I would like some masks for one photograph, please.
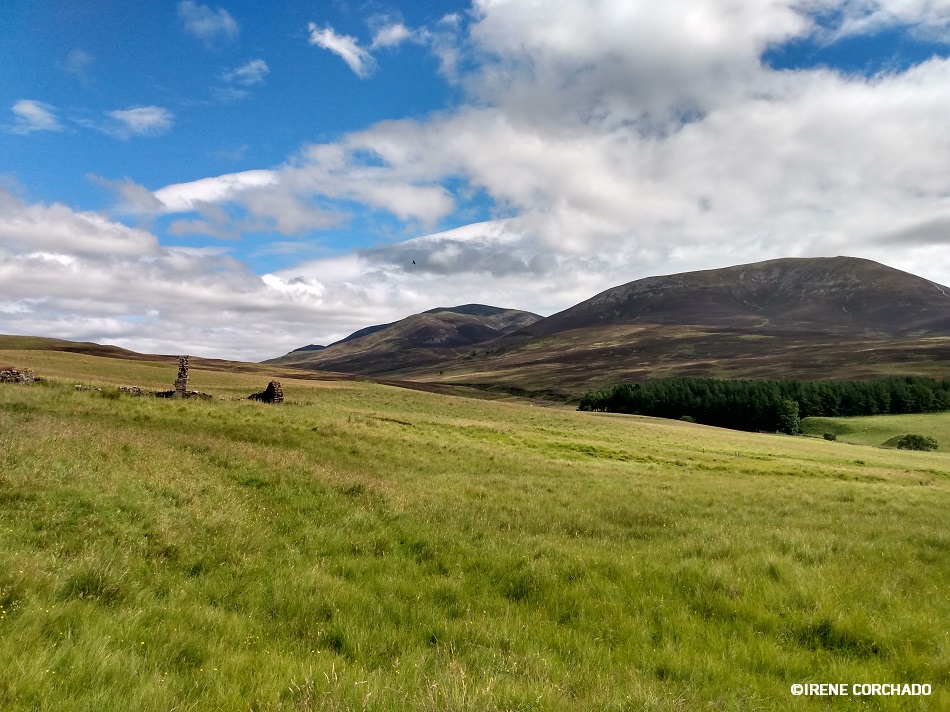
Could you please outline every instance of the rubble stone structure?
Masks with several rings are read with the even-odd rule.
[[[161,398],[200,398],[211,399],[211,395],[194,391],[189,391],[187,388],[188,384],[189,356],[181,356],[179,359],[179,367],[178,376],[175,382],[173,390],[155,392],[155,396]],[[138,395],[129,391],[125,391],[133,395]]]
[[[176,396],[186,397],[188,381],[189,360],[189,356],[181,356],[179,359],[179,367],[178,376],[175,382],[174,388]]]
[[[277,381],[270,381],[265,390],[259,393],[255,393],[248,397],[249,400],[255,400],[275,404],[282,404],[284,399],[281,384]]]
[[[0,383],[32,383],[37,380],[34,372],[30,369],[25,369],[21,370],[10,367],[4,367],[0,369]]]

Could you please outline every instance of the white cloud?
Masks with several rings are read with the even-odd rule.
[[[481,302],[551,313],[617,284],[641,277],[780,257],[847,254],[874,259],[942,283],[950,284],[950,151],[945,124],[950,111],[950,61],[937,57],[911,68],[862,78],[825,69],[774,71],[760,60],[765,49],[796,38],[823,37],[829,27],[869,33],[852,10],[863,6],[889,27],[939,28],[948,3],[720,0],[649,2],[642,0],[476,0],[473,15],[426,30],[430,49],[436,32],[443,32],[446,76],[453,72],[470,101],[422,119],[383,122],[330,143],[308,145],[282,165],[163,187],[152,194],[164,213],[200,213],[177,221],[172,232],[229,236],[243,228],[302,234],[335,224],[354,203],[371,215],[381,210],[427,232],[456,213],[469,194],[484,195],[505,219],[307,261],[259,278],[223,253],[164,250],[147,234],[60,206],[2,206],[7,228],[1,229],[2,331],[48,328],[59,335],[119,334],[126,346],[168,352],[183,349],[218,355],[265,357],[308,343],[325,343],[362,327],[440,305]],[[357,74],[369,72],[373,58],[356,40],[310,25],[311,42],[339,54]],[[156,206],[134,184],[116,181],[112,187],[129,205]]]
[[[212,9],[208,6],[199,4],[190,0],[184,0],[178,4],[178,16],[184,23],[185,30],[189,33],[209,44],[220,38],[227,40],[233,40],[239,35],[239,25],[229,13],[222,8]]]
[[[165,108],[156,106],[143,106],[107,112],[108,116],[120,123],[117,133],[124,136],[133,135],[145,135],[161,133],[169,129],[172,125],[174,116],[172,112]]]
[[[687,2],[635,3],[618,0],[550,0],[553,6],[541,14],[532,4],[480,0],[471,38],[482,65],[464,81],[478,103],[417,121],[386,121],[333,144],[312,145],[267,175],[268,183],[252,193],[257,204],[307,204],[313,200],[354,202],[430,227],[456,210],[458,200],[443,185],[450,180],[488,195],[500,209],[517,217],[511,222],[528,246],[509,259],[488,249],[495,274],[572,263],[595,250],[615,255],[631,278],[680,265],[711,266],[788,255],[849,253],[886,259],[878,241],[911,230],[919,239],[934,232],[913,225],[938,223],[950,210],[950,159],[942,127],[950,109],[950,62],[938,58],[906,71],[866,78],[842,76],[826,69],[777,73],[759,59],[766,47],[815,31],[813,19],[789,3]],[[472,248],[446,244],[439,260],[426,263],[445,272],[477,263]],[[228,187],[210,200],[241,202],[246,194]],[[320,227],[322,218],[287,223],[284,229]],[[220,176],[211,185],[230,187],[236,176]],[[932,262],[923,269],[944,270]]]
[[[92,212],[76,212],[61,204],[46,205],[25,205],[11,194],[0,187],[0,248],[10,250],[19,255],[39,253],[62,254],[84,257],[98,256],[103,258],[154,253],[158,246],[156,238],[148,233],[109,221],[99,214]]]
[[[832,9],[831,18],[823,18],[832,38],[837,38],[853,35],[863,35],[874,34],[893,27],[911,27],[914,34],[924,39],[941,42],[950,42],[950,3],[945,0],[853,0],[845,3],[823,0],[815,5],[819,13]]]
[[[54,107],[36,100],[19,100],[13,104],[11,110],[15,118],[15,124],[9,128],[14,133],[23,135],[40,131],[61,131],[62,127],[56,115]]]
[[[288,191],[260,190],[250,190],[241,197],[241,202],[255,220],[250,220],[242,226],[246,230],[275,230],[286,235],[291,235],[329,227],[339,224],[343,218],[341,214],[326,211],[308,203]]]
[[[203,179],[194,182],[170,185],[155,191],[155,197],[163,203],[169,212],[185,212],[193,210],[201,203],[218,203],[230,201],[245,191],[276,184],[277,180],[275,173],[269,170],[254,170]]]
[[[375,32],[371,46],[372,49],[381,48],[390,48],[395,47],[412,38],[413,34],[403,23],[398,22],[381,25]]]
[[[224,73],[222,77],[226,82],[233,83],[243,86],[251,86],[263,83],[270,70],[265,61],[261,59],[254,59],[228,72]]]
[[[432,180],[419,180],[410,175],[399,177],[390,168],[364,164],[344,147],[335,145],[313,145],[305,148],[301,154],[277,169],[239,172],[161,188],[153,193],[169,212],[186,212],[201,204],[238,204],[285,235],[328,227],[339,223],[343,218],[343,210],[324,210],[310,204],[314,198],[358,202],[375,209],[386,211],[403,220],[429,227],[453,211],[455,204],[450,192]],[[244,225],[263,230],[264,224],[251,222]]]
[[[356,38],[346,35],[338,35],[331,27],[319,28],[316,24],[311,22],[308,26],[310,37],[309,41],[311,45],[319,46],[341,57],[354,73],[361,78],[365,78],[371,74],[375,67],[375,60],[369,52],[360,46]]]
[[[4,286],[0,302],[0,333],[51,335],[69,339],[106,341],[137,350],[215,356],[229,355],[252,360],[278,355],[313,337],[312,319],[327,305],[314,295],[275,289],[221,250],[161,247],[153,234],[111,221],[95,212],[76,212],[62,205],[26,204],[6,192],[0,192],[0,281]],[[339,304],[328,312],[323,333],[344,328],[341,324],[358,323],[370,314]]]

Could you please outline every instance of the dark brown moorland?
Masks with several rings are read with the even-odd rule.
[[[836,257],[776,260],[740,266],[642,279],[607,290],[566,310],[486,341],[438,345],[424,329],[432,315],[416,315],[319,351],[295,352],[268,363],[349,373],[569,399],[588,389],[616,383],[677,376],[822,379],[861,378],[900,374],[945,377],[950,370],[950,288],[863,258]]]

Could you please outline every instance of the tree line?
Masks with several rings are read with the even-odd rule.
[[[863,381],[842,380],[830,381],[763,380],[696,378],[675,378],[632,384],[621,384],[585,393],[580,402],[579,410],[636,414],[673,419],[688,419],[704,424],[740,430],[797,433],[800,428],[800,419],[814,416],[833,417],[932,412],[950,410],[950,380],[906,376]]]

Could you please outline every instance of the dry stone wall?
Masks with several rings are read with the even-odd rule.
[[[277,381],[271,381],[264,391],[247,396],[249,400],[255,400],[275,404],[282,404],[284,399],[281,384]]]
[[[32,383],[37,380],[34,372],[30,369],[17,369],[10,367],[0,368],[0,383]]]

